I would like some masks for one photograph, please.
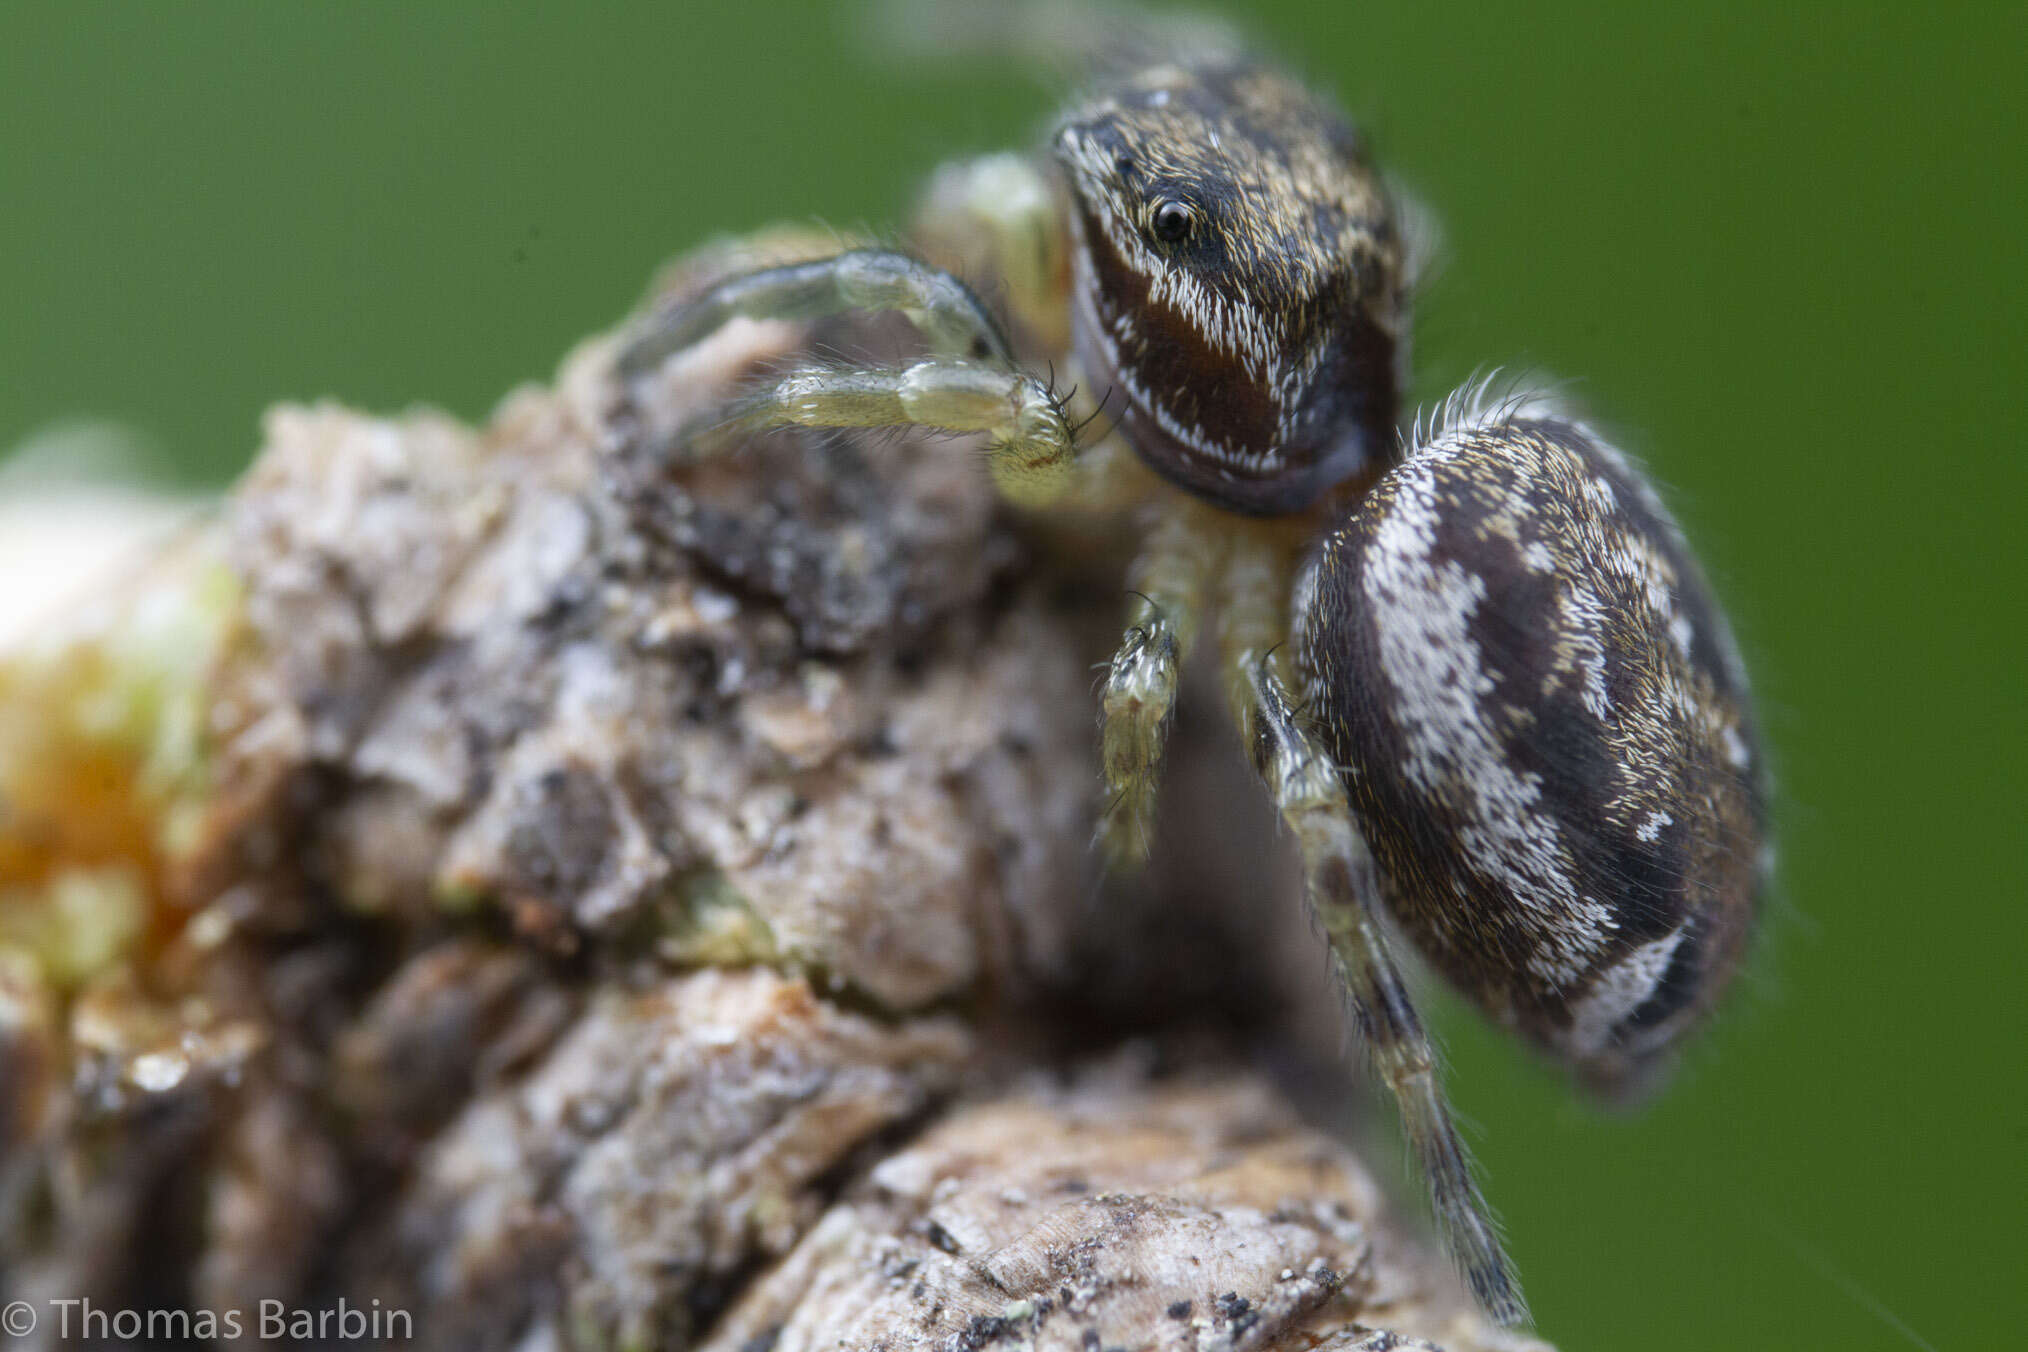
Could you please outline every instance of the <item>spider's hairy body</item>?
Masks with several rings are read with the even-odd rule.
[[[1164,745],[1185,659],[1200,636],[1215,642],[1229,702],[1261,780],[1303,856],[1307,895],[1373,1064],[1394,1094],[1453,1260],[1484,1309],[1507,1324],[1527,1313],[1443,1102],[1435,1059],[1392,951],[1397,930],[1487,1013],[1607,1092],[1650,1078],[1735,970],[1757,906],[1763,793],[1746,679],[1724,621],[1674,523],[1639,473],[1595,432],[1549,399],[1453,400],[1431,426],[1400,424],[1415,259],[1402,211],[1356,132],[1308,89],[1260,63],[1221,53],[1132,66],[1069,111],[1037,159],[996,156],[938,174],[915,233],[924,254],[866,249],[745,272],[649,317],[619,362],[623,401],[668,358],[732,317],[811,319],[850,308],[898,309],[913,321],[926,353],[899,365],[828,365],[787,372],[675,437],[668,454],[709,455],[776,426],[922,426],[981,435],[994,480],[1016,504],[1131,512],[1142,546],[1128,573],[1128,630],[1102,681],[1101,749],[1108,804],[1098,837],[1116,863],[1146,851]],[[1056,374],[1078,384],[1080,400],[1057,395]],[[1089,446],[1074,428],[1112,424]]]
[[[1138,73],[1074,112],[1055,136],[1055,151],[1075,186],[1071,210],[1078,357],[1090,379],[1122,388],[1122,429],[1148,464],[1169,479],[1232,510],[1273,515],[1302,510],[1328,488],[1370,477],[1395,447],[1398,353],[1405,339],[1405,266],[1393,209],[1359,137],[1308,90],[1258,65],[1214,64],[1194,70],[1166,64]],[[1187,231],[1165,239],[1154,216],[1166,208],[1187,214]]]
[[[1296,658],[1328,746],[1347,767],[1352,803],[1382,863],[1391,908],[1428,956],[1483,1007],[1608,1090],[1630,1083],[1709,1003],[1738,959],[1752,918],[1762,811],[1745,673],[1729,633],[1679,533],[1652,491],[1611,448],[1555,409],[1520,406],[1459,416],[1427,439],[1320,542],[1298,587]]]

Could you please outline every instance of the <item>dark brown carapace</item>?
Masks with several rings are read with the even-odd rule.
[[[1123,395],[1122,429],[1144,461],[1163,476],[1225,509],[1260,514],[1300,512],[1330,487],[1372,473],[1397,453],[1398,359],[1405,338],[1405,265],[1393,210],[1358,135],[1307,90],[1258,65],[1234,64],[1191,69],[1170,65],[1140,72],[1075,112],[1055,135],[1056,154],[1071,180],[1076,352],[1086,377]]]
[[[1116,860],[1144,850],[1166,732],[1187,650],[1213,619],[1233,709],[1267,789],[1304,854],[1308,893],[1374,1063],[1394,1093],[1453,1258],[1486,1311],[1511,1324],[1526,1312],[1443,1103],[1433,1054],[1390,948],[1396,928],[1487,1013],[1609,1092],[1650,1074],[1729,981],[1754,918],[1762,852],[1762,775],[1744,674],[1725,623],[1676,527],[1639,473],[1590,428],[1546,397],[1462,392],[1427,425],[1399,424],[1414,257],[1400,202],[1373,169],[1363,140],[1322,101],[1275,70],[1228,55],[1149,62],[1109,83],[1059,122],[1045,160],[996,157],[940,173],[917,228],[926,253],[996,283],[1004,315],[953,274],[905,251],[866,249],[744,273],[649,319],[619,366],[629,387],[729,317],[812,318],[849,308],[900,309],[916,322],[926,353],[900,365],[825,365],[789,372],[675,438],[673,451],[704,455],[771,427],[916,425],[980,434],[995,479],[1017,503],[1134,511],[1144,545],[1129,574],[1130,624],[1103,685],[1102,742],[1108,805],[1099,836]],[[1052,367],[1086,392],[1074,407],[1035,373]],[[1112,431],[1084,446],[1071,428],[1104,412]]]

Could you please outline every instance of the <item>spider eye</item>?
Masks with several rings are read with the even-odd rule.
[[[1195,214],[1189,206],[1177,201],[1172,200],[1163,202],[1156,207],[1151,219],[1151,229],[1158,240],[1170,244],[1179,243],[1188,236],[1195,222]]]

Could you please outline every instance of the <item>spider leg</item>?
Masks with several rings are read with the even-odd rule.
[[[897,366],[807,367],[780,376],[679,431],[673,446],[678,457],[701,458],[726,453],[757,433],[790,426],[831,428],[911,426],[986,435],[989,469],[1002,494],[1019,505],[1044,505],[1064,493],[1076,475],[1076,448],[1064,408],[1042,383],[1025,375],[948,358],[932,357]]]
[[[1032,157],[1015,154],[997,154],[945,164],[936,172],[917,210],[911,236],[927,256],[993,295],[997,311],[1046,350],[1061,351],[1069,348],[1069,304],[1062,278],[1068,268],[1069,242],[1052,181]]]
[[[1210,580],[1223,554],[1221,534],[1194,503],[1173,498],[1151,512],[1141,550],[1130,571],[1128,586],[1133,596],[1125,635],[1109,666],[1101,703],[1102,762],[1109,804],[1099,827],[1100,844],[1115,867],[1138,865],[1147,855],[1160,768],[1180,679],[1180,669],[1196,638]]]
[[[1352,1018],[1399,1107],[1405,1135],[1425,1177],[1444,1244],[1481,1307],[1502,1325],[1526,1323],[1526,1306],[1444,1101],[1434,1054],[1390,951],[1382,919],[1378,869],[1352,818],[1336,765],[1299,725],[1270,660],[1249,654],[1244,675],[1250,694],[1250,748],[1256,767],[1301,846],[1309,904],[1325,933]]]
[[[1307,900],[1325,936],[1352,1021],[1397,1103],[1407,1141],[1425,1178],[1444,1245],[1481,1307],[1503,1326],[1527,1322],[1525,1302],[1444,1101],[1435,1055],[1389,948],[1379,871],[1352,815],[1338,767],[1294,713],[1271,650],[1244,643],[1250,623],[1266,627],[1229,601],[1225,655],[1235,711],[1253,762],[1302,851]],[[1237,547],[1232,566],[1241,588],[1273,572],[1272,561],[1247,558],[1254,550]]]
[[[629,385],[675,354],[700,342],[733,318],[809,320],[857,309],[900,311],[910,318],[933,353],[1010,366],[1012,353],[997,321],[967,285],[955,276],[901,252],[858,248],[820,259],[763,268],[729,277],[699,296],[684,299],[651,313],[619,356],[616,371]]]
[[[652,313],[616,359],[623,411],[638,384],[671,357],[705,339],[732,318],[811,319],[854,309],[887,309],[907,314],[924,338],[933,355],[898,365],[810,366],[788,372],[683,427],[660,453],[671,460],[698,459],[726,453],[754,434],[782,427],[916,427],[986,435],[991,473],[1002,494],[1019,505],[1043,505],[1063,495],[1076,475],[1076,441],[1065,404],[1048,385],[1013,369],[1012,351],[995,317],[959,278],[908,255],[888,250],[858,249],[815,260],[767,267],[726,278],[704,293]]]

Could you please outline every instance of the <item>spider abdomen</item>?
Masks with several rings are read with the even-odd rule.
[[[1450,980],[1499,1019],[1608,1090],[1630,1084],[1708,1007],[1735,969],[1755,909],[1764,805],[1747,683],[1727,628],[1672,520],[1641,476],[1587,427],[1542,404],[1457,416],[1387,474],[1317,546],[1298,589],[1296,650],[1311,714],[1343,769],[1350,797],[1387,879],[1388,900],[1402,926]]]

